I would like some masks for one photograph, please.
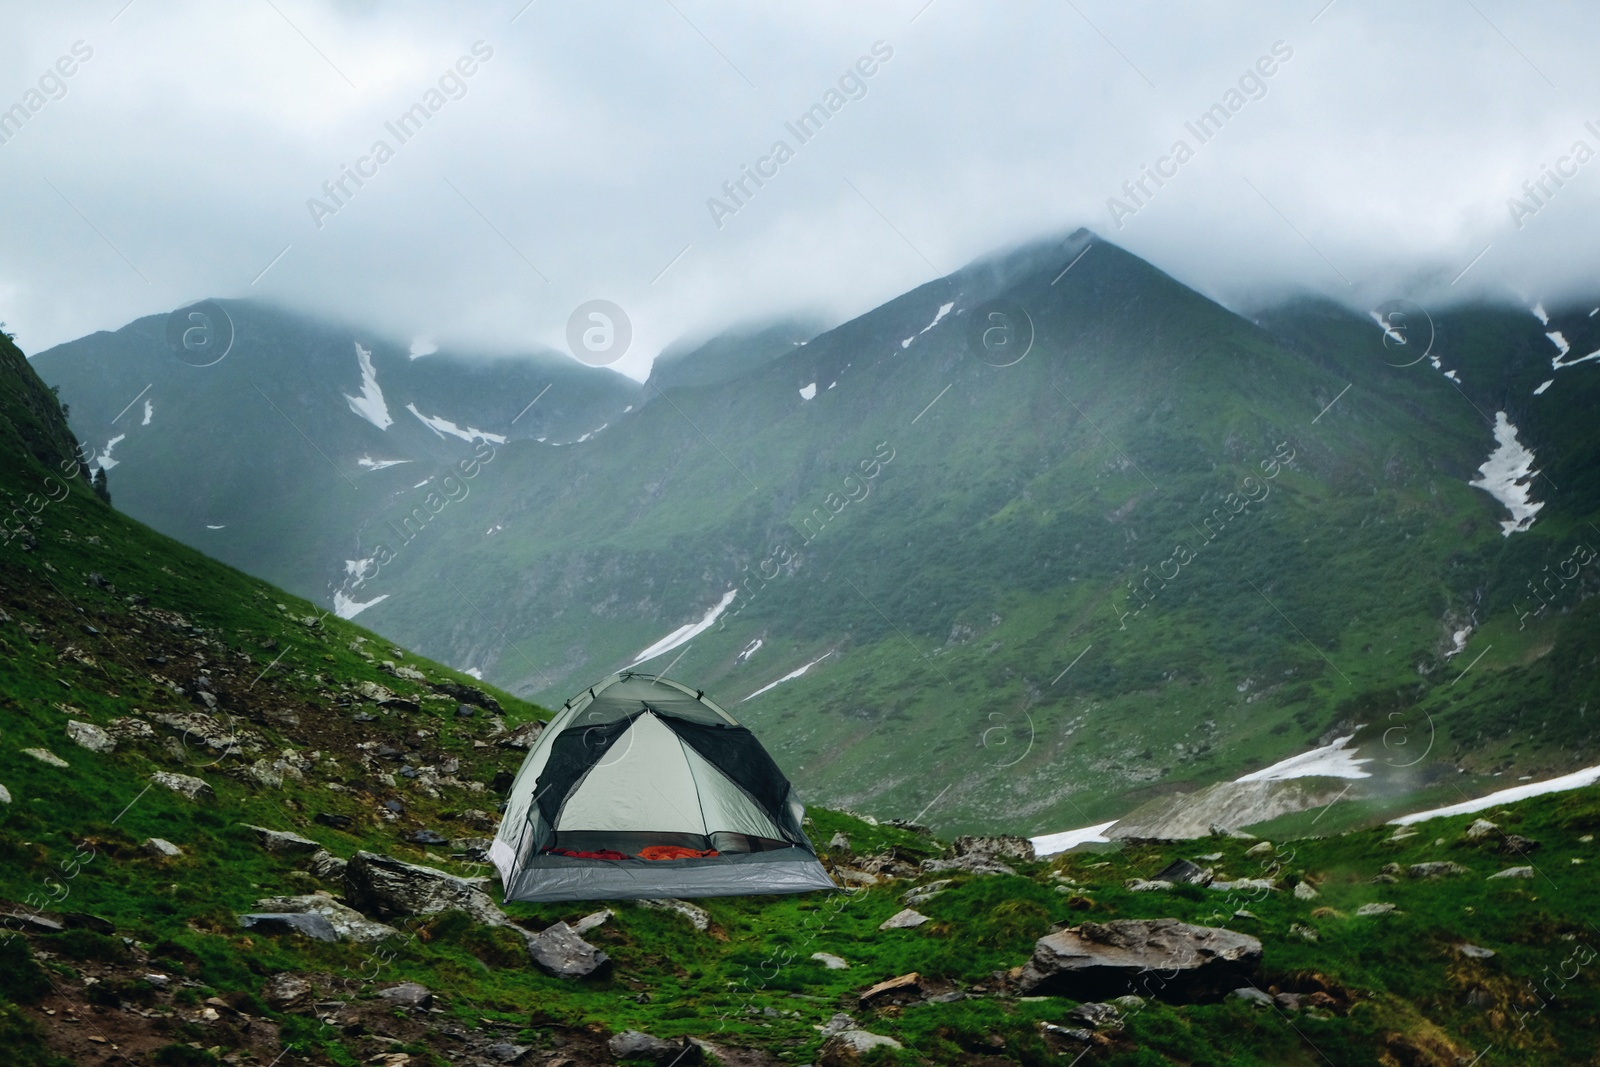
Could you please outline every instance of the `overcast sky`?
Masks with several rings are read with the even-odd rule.
[[[1529,299],[1600,290],[1600,163],[1574,146],[1600,153],[1600,4],[1528,5],[1482,0],[1392,5],[1339,0],[1273,4],[981,3],[954,0],[740,5],[692,0],[440,4],[145,0],[39,5],[8,0],[0,51],[0,229],[0,314],[28,353],[203,297],[259,297],[361,324],[374,333],[492,351],[563,347],[572,310],[591,298],[614,300],[632,320],[633,344],[617,368],[638,377],[674,338],[795,310],[844,319],[1006,244],[1086,225],[1232,307],[1289,286],[1311,288],[1369,307],[1385,299],[1513,293]],[[805,142],[787,127],[815,104],[829,116]],[[1228,117],[1202,141],[1187,125],[1216,104]],[[387,126],[420,102],[427,117],[402,140]],[[722,189],[745,168],[770,175],[732,199]],[[323,189],[347,168],[368,174],[333,198]],[[1167,173],[1133,197],[1122,190],[1148,167]],[[1557,168],[1563,176],[1532,200],[1522,185]]]

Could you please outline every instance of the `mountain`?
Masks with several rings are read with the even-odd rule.
[[[1600,369],[1586,361],[1588,309],[1476,304],[1373,318],[1309,299],[1240,316],[1087,230],[992,255],[797,345],[780,331],[764,348],[733,336],[710,347],[703,375],[670,360],[644,402],[590,439],[498,442],[464,498],[404,523],[370,527],[321,558],[386,558],[359,591],[364,621],[399,642],[547,703],[636,660],[725,695],[761,735],[808,800],[928,821],[940,829],[1039,833],[1098,822],[1237,778],[1348,734],[1364,762],[1348,796],[1367,815],[1599,762],[1583,709],[1596,702],[1595,568],[1585,554],[1597,510],[1592,419]]]
[[[328,604],[341,592],[340,614],[349,614],[360,601],[348,562],[369,558],[375,530],[435,493],[452,468],[511,440],[570,441],[601,430],[640,398],[636,382],[549,351],[502,358],[406,346],[371,331],[310,319],[252,301],[206,301],[46,350],[32,362],[68,402],[73,423],[93,451],[90,465],[115,472],[118,506],[187,544]],[[470,491],[458,469],[455,493]]]
[[[616,1062],[1037,1064],[1046,1062],[1287,1064],[1461,1064],[1491,1049],[1495,1063],[1583,1062],[1600,1008],[1589,973],[1597,892],[1591,875],[1600,792],[1593,787],[1321,838],[1263,841],[1235,832],[1191,842],[1126,841],[1041,860],[1016,836],[940,842],[927,829],[813,807],[806,828],[845,892],[774,898],[504,905],[481,858],[500,795],[546,711],[419,656],[138,523],[93,493],[58,401],[13,346],[0,340],[0,497],[8,515],[0,557],[0,1039],[16,1067],[378,1064],[399,1067],[516,1063],[574,1067]],[[1044,972],[1063,938],[1092,947],[1149,923],[1174,945],[1200,935],[1244,950],[1216,977],[1165,949],[1157,967],[1108,967],[1067,993]],[[550,945],[599,950],[604,963],[585,978],[551,973]],[[873,479],[872,503],[900,458]]]

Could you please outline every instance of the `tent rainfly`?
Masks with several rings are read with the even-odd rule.
[[[804,811],[785,776],[751,732],[701,693],[662,677],[623,671],[593,686],[566,703],[541,734],[515,778],[490,856],[501,875],[507,902],[773,894],[836,889],[801,830]]]

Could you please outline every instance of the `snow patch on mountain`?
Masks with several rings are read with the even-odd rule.
[[[112,457],[112,451],[116,445],[126,439],[126,434],[119,434],[108,441],[104,449],[96,458],[96,464],[101,470],[109,471],[121,462]]]
[[[142,423],[139,425],[144,426],[150,425],[153,417],[153,400],[147,400],[144,402]]]
[[[1550,320],[1541,300],[1531,309],[1533,313],[1543,325],[1548,325]]]
[[[1544,503],[1530,501],[1531,478],[1539,472],[1533,470],[1534,454],[1517,440],[1517,428],[1501,410],[1496,416],[1495,436],[1497,447],[1479,468],[1480,478],[1468,482],[1469,486],[1483,489],[1506,507],[1512,518],[1501,522],[1503,537],[1529,529]]]
[[[371,352],[356,342],[355,347],[362,374],[362,387],[359,397],[343,394],[353,412],[371,423],[381,430],[386,430],[393,422],[377,380]]]
[[[1553,383],[1555,379],[1549,379],[1540,384],[1533,392],[1535,396],[1543,394]]]
[[[1354,738],[1353,734],[1336,739],[1328,745],[1302,753],[1236,779],[1236,783],[1279,781],[1308,777],[1334,777],[1350,779],[1370,778],[1371,774],[1361,769],[1361,765],[1372,762],[1372,758],[1356,758],[1354,751],[1345,748]]]
[[[1600,766],[1587,768],[1553,779],[1505,789],[1471,800],[1439,808],[1411,814],[1390,820],[1390,825],[1407,825],[1435,818],[1472,813],[1537,796],[1591,786],[1600,781]]]
[[[757,638],[751,642],[736,656],[735,665],[741,664],[745,662],[758,651],[763,644],[763,639]]]
[[[430,339],[418,336],[412,340],[408,354],[410,359],[414,360],[438,352],[438,345]]]
[[[773,689],[783,683],[803,676],[807,671],[833,654],[832,650],[817,659],[808,663],[784,676],[746,696],[741,702],[742,703]]]
[[[697,622],[684,625],[650,646],[638,654],[629,666],[631,668],[682,645],[710,627],[737,595],[738,589],[729,589],[716,606],[713,607]]]
[[[814,398],[817,392],[817,383],[813,382],[798,390],[803,400],[809,400]]]
[[[1104,835],[1118,820],[1111,821],[1087,827],[1029,838],[1034,847],[1036,857],[1040,859],[1066,851],[1081,844],[1092,843],[1109,843],[1109,839]]]
[[[413,403],[407,403],[407,410],[442,439],[448,435],[467,441],[480,440],[501,445],[507,442],[507,437],[480,430],[474,427],[463,428],[443,417],[423,415]]]
[[[369,601],[359,602],[350,597],[342,589],[335,592],[334,597],[335,614],[342,619],[352,619],[367,609],[389,598],[390,594],[382,594]]]
[[[368,455],[364,455],[357,460],[358,465],[364,469],[377,471],[397,465],[413,462],[409,460],[376,460]]]

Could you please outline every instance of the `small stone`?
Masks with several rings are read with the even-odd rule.
[[[1245,851],[1245,856],[1252,856],[1263,855],[1273,853],[1274,849],[1273,845],[1268,841],[1262,841]]]
[[[1281,992],[1273,998],[1275,1004],[1286,1011],[1299,1011],[1301,1006],[1301,999],[1299,995],[1291,992]]]
[[[313,816],[313,821],[320,825],[324,825],[337,830],[347,830],[353,823],[353,819],[349,816],[341,814],[334,814],[323,812],[319,812]]]
[[[940,879],[912,889],[906,892],[901,899],[905,905],[914,907],[934,898],[952,884],[952,879]]]
[[[1162,870],[1154,875],[1152,881],[1165,882],[1171,884],[1206,884],[1212,880],[1212,873],[1189,861],[1180,858],[1175,860]]]
[[[12,797],[9,791],[4,785],[0,785],[0,803],[7,804],[12,803]]]
[[[1320,933],[1314,928],[1297,923],[1293,923],[1290,927],[1290,933],[1307,941],[1315,942],[1320,940]]]
[[[171,842],[160,838],[147,838],[142,847],[147,854],[160,858],[174,858],[182,855],[182,849]]]
[[[1514,866],[1488,876],[1489,879],[1526,878],[1532,878],[1536,875],[1533,866]]]
[[[1316,899],[1319,895],[1316,889],[1309,882],[1301,881],[1294,886],[1294,895],[1297,900],[1311,900]]]
[[[610,1038],[606,1046],[615,1059],[640,1059],[659,1064],[685,1065],[702,1062],[703,1052],[699,1046],[686,1039],[677,1043],[666,1041],[636,1030],[626,1030]]]
[[[441,845],[449,843],[449,839],[436,831],[429,829],[423,829],[410,834],[410,840],[414,843],[424,845]]]
[[[322,850],[321,845],[317,842],[292,832],[275,830],[251,824],[240,824],[246,829],[254,832],[261,847],[270,853],[291,855],[296,854],[311,854]]]
[[[851,847],[849,838],[841,830],[833,835],[828,844],[828,848],[846,852],[849,852]]]
[[[340,939],[337,932],[326,917],[316,912],[298,913],[256,913],[241,915],[240,920],[243,927],[254,932],[273,934],[298,934],[319,940],[332,942]]]
[[[1366,917],[1387,914],[1396,910],[1397,904],[1382,902],[1376,902],[1361,905],[1354,914],[1359,917]]]
[[[1496,951],[1466,943],[1457,946],[1458,951],[1464,956],[1475,959],[1485,959],[1492,958],[1496,955]]]
[[[911,972],[906,974],[877,983],[859,994],[859,1003],[865,1007],[878,1000],[887,999],[894,1003],[906,995],[916,998],[921,996],[922,988],[919,972]]]
[[[1227,995],[1231,998],[1238,999],[1256,1005],[1273,1006],[1275,1000],[1271,995],[1252,987],[1242,987],[1233,990]]]
[[[640,905],[652,909],[673,911],[685,916],[698,931],[703,932],[708,931],[711,921],[710,914],[704,909],[685,901],[673,898],[643,898],[636,901]]]
[[[849,969],[849,963],[839,956],[824,952],[815,952],[809,958],[821,962],[825,968],[832,970]]]
[[[312,983],[305,977],[290,973],[279,973],[269,978],[263,987],[262,996],[269,1005],[280,1010],[285,1010],[303,1003],[310,995],[313,989]]]
[[[609,908],[586,915],[571,925],[573,932],[581,936],[598,927],[614,917],[614,913]]]
[[[165,974],[157,973],[148,973],[141,976],[142,980],[156,989],[161,990],[167,989],[171,983],[171,978]]]
[[[912,909],[907,908],[897,913],[879,925],[879,930],[902,929],[915,927],[930,921],[928,917]]]
[[[215,799],[215,793],[211,786],[202,779],[191,776],[162,771],[158,771],[150,775],[150,780],[155,783],[182,795],[192,800]]]
[[[607,954],[582,939],[565,922],[557,922],[541,933],[529,938],[528,945],[533,962],[548,973],[558,978],[582,978],[599,971],[610,962]]]
[[[532,1050],[532,1046],[525,1046],[508,1043],[496,1043],[484,1047],[482,1051],[484,1055],[500,1063],[507,1064],[518,1064],[525,1060]]]
[[[1069,1022],[1078,1023],[1093,1030],[1120,1029],[1122,1025],[1122,1012],[1111,1004],[1099,1002],[1084,1002],[1066,1012],[1066,1017]]]
[[[70,766],[68,762],[55,755],[47,749],[34,747],[22,749],[23,753],[50,766],[58,768],[66,768]]]
[[[1167,891],[1173,888],[1173,882],[1161,880],[1147,880],[1136,878],[1129,880],[1124,887],[1133,892]]]
[[[1482,818],[1476,820],[1467,827],[1463,836],[1468,840],[1478,840],[1493,834],[1498,830],[1497,824]]]

